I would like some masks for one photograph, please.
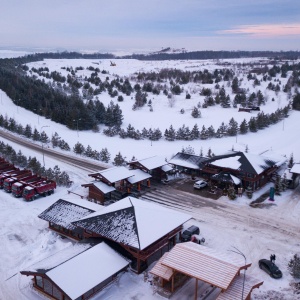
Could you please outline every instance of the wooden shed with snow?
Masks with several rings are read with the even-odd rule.
[[[191,218],[189,215],[166,208],[156,204],[131,197],[127,197],[115,203],[105,207],[101,210],[72,223],[75,226],[84,229],[84,237],[99,237],[104,239],[111,246],[132,260],[131,268],[139,273],[146,268],[153,258],[157,259],[156,254],[159,258],[165,252],[175,245],[182,228],[182,225]]]
[[[69,247],[31,266],[20,272],[22,275],[33,276],[33,287],[48,298],[60,300],[84,300],[90,298],[116,279],[117,276],[128,267],[129,262],[103,242],[94,246],[83,244],[72,245]]]
[[[165,253],[163,256],[149,272],[160,280],[157,281],[159,288],[168,290],[171,294],[176,291],[176,287],[182,286],[187,278],[195,278],[194,300],[198,299],[198,290],[206,296],[210,295],[210,299],[227,300],[240,300],[243,293],[242,299],[250,300],[252,290],[263,284],[263,281],[252,278],[248,275],[244,278],[240,273],[250,267],[252,263],[247,263],[241,258],[222,252],[190,242],[178,244],[169,252]]]

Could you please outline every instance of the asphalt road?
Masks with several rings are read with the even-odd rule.
[[[98,171],[102,170],[106,168],[106,166],[100,163],[95,161],[95,162],[85,159],[74,156],[73,153],[67,151],[64,153],[50,148],[44,147],[42,149],[42,145],[34,143],[27,139],[20,136],[15,135],[4,130],[0,129],[0,137],[6,140],[10,141],[19,145],[27,148],[39,153],[44,154],[45,158],[47,156],[54,159],[79,168],[91,172]]]

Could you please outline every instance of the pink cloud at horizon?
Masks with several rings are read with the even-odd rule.
[[[295,23],[291,24],[273,24],[251,25],[242,25],[236,28],[226,30],[218,31],[218,33],[223,34],[245,34],[257,37],[272,37],[281,36],[296,35],[300,35],[300,23]]]

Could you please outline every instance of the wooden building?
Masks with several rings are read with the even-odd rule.
[[[81,201],[77,199],[67,200],[60,199],[57,201],[44,211],[37,217],[50,223],[48,228],[54,231],[61,235],[77,241],[83,239],[83,229],[74,226],[71,222],[76,221],[91,214],[92,213],[103,208],[96,204],[85,201]]]
[[[119,201],[106,207],[99,211],[72,223],[75,226],[83,229],[85,238],[96,237],[104,239],[109,245],[132,260],[131,268],[138,273],[144,270],[155,256],[160,256],[165,252],[175,245],[182,228],[182,224],[191,218],[189,215],[168,209],[164,207],[132,197],[127,197]]]
[[[82,187],[84,187],[88,188],[88,195],[87,199],[90,201],[103,205],[105,201],[113,199],[112,198],[112,192],[116,190],[114,186],[106,184],[106,183],[99,181],[95,180],[91,182],[86,184],[82,184]]]
[[[164,158],[159,156],[155,156],[131,162],[128,163],[130,169],[139,169],[150,174],[154,180],[160,181],[164,179],[167,179],[167,173],[171,171],[173,169],[172,168]]]
[[[267,183],[277,171],[281,165],[283,165],[286,161],[285,157],[270,153],[262,155],[258,155],[241,152],[233,152],[223,155],[215,156],[203,162],[201,167],[203,176],[205,176],[210,179],[217,176],[217,174],[224,173],[230,174],[241,180],[241,184],[244,188],[251,187],[254,191]]]
[[[291,169],[290,172],[292,176],[291,177],[291,182],[289,186],[289,188],[295,189],[299,184],[300,178],[300,165],[299,163],[295,163]]]
[[[97,173],[88,175],[96,180],[81,186],[89,188],[88,196],[88,200],[98,203],[103,205],[107,200],[119,200],[131,194],[138,195],[142,188],[146,187],[150,187],[150,179],[152,176],[148,173],[139,169],[130,170],[124,167],[113,167]]]
[[[245,278],[239,273],[243,270],[245,270],[251,266],[251,263],[247,263],[242,259],[215,250],[192,242],[178,244],[169,252],[165,253],[163,257],[157,262],[150,272],[158,279],[158,286],[163,289],[167,289],[172,295],[176,290],[176,281],[186,278],[195,278],[194,300],[198,299],[198,289],[199,283],[207,283],[205,295],[210,295],[210,299],[227,300],[240,300],[243,292],[243,299],[250,300],[252,290],[262,285],[263,281],[252,278],[248,275]]]
[[[103,242],[94,246],[83,244],[73,245],[31,266],[20,272],[22,275],[33,276],[33,287],[48,298],[60,300],[84,300],[90,298],[116,279],[116,277],[128,267],[129,262],[122,257],[107,245]]]

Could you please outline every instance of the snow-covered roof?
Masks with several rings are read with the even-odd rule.
[[[110,182],[113,183],[119,181],[123,179],[126,179],[132,176],[133,176],[128,169],[123,166],[119,167],[115,167],[104,170],[99,172],[99,174],[105,178]]]
[[[158,156],[155,156],[151,157],[143,159],[136,161],[139,163],[147,169],[150,170],[157,168],[158,168],[167,164],[168,164],[165,159],[164,157]]]
[[[206,282],[225,290],[229,287],[231,283],[240,271],[240,270],[250,266],[251,264],[247,263],[246,267],[244,260],[226,253],[214,250],[205,246],[196,244],[192,242],[186,242],[174,246],[171,251],[166,254],[160,261],[162,265],[190,276]],[[151,273],[156,270],[153,269],[149,272]]]
[[[173,170],[172,166],[171,166],[167,164],[168,165],[165,165],[161,167],[162,171],[167,172],[171,171],[172,170]]]
[[[190,169],[196,169],[198,170],[200,165],[203,161],[207,160],[207,158],[190,154],[178,152],[173,158],[169,160],[169,163],[174,165],[179,166]]]
[[[22,186],[23,184],[19,182],[15,182],[14,185],[17,186]]]
[[[229,168],[231,169],[238,170],[240,168],[241,164],[239,161],[240,156],[234,156],[236,157],[231,157],[220,159],[217,160],[211,163],[213,165],[225,168]]]
[[[78,220],[94,212],[102,209],[102,206],[93,203],[85,200],[81,200],[74,199],[66,201],[67,200],[60,199],[53,204],[38,216],[40,218],[46,221],[51,222],[55,224],[63,227],[70,230],[76,231],[77,227],[70,223],[77,220]]]
[[[286,158],[284,156],[278,155],[273,154],[273,153],[268,156],[264,153],[264,155],[259,155],[241,152],[232,153],[232,154],[217,156],[207,161],[212,165],[217,166],[222,168],[226,168],[243,171],[248,173],[261,174],[264,170],[275,166],[279,167],[286,162]]]
[[[126,244],[141,250],[144,249],[174,229],[180,226],[191,218],[191,216],[186,214],[169,209],[156,204],[132,197],[127,197],[119,201],[104,208],[100,211],[96,212],[73,223],[75,225],[91,231],[120,243]]]
[[[99,181],[97,181],[95,180],[88,184],[84,184],[83,186],[88,186],[86,185],[92,184],[96,187],[104,194],[114,191],[116,189],[112,186],[110,186],[103,182]]]
[[[292,173],[300,174],[300,164],[299,163],[295,163],[297,164],[294,164],[290,171]]]
[[[99,284],[126,267],[130,263],[122,257],[116,252],[103,242],[84,251],[64,261],[62,260],[62,256],[66,259],[66,255],[62,253],[57,253],[55,258],[52,258],[53,263],[56,257],[60,263],[59,265],[56,261],[55,267],[46,272],[46,275],[58,286],[72,299],[76,299]],[[45,262],[47,265],[47,258]]]
[[[139,169],[133,169],[135,170],[130,170],[130,173],[134,175],[135,176],[133,176],[129,178],[128,177],[128,181],[131,185],[132,184],[142,181],[146,179],[148,179],[152,177],[150,174],[143,171]]]

